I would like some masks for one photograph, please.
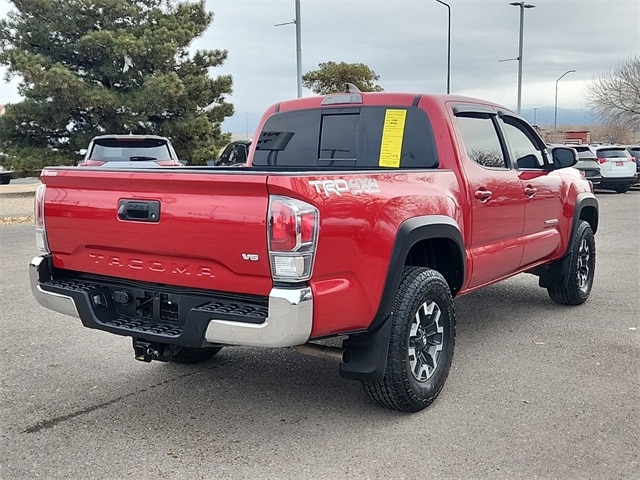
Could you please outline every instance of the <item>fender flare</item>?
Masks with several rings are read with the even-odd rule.
[[[406,259],[412,247],[418,242],[431,239],[444,239],[452,241],[460,257],[460,270],[456,275],[456,283],[450,287],[456,292],[460,289],[465,278],[465,251],[463,238],[459,226],[452,218],[442,215],[428,215],[409,219],[402,223],[398,231],[389,261],[389,266],[378,311],[366,332],[352,335],[343,342],[343,348],[350,350],[352,356],[350,361],[340,365],[340,375],[345,378],[363,381],[379,381],[383,378],[387,359],[391,321],[396,294],[402,278],[402,270]]]
[[[581,216],[583,210],[588,207],[592,207],[596,210],[596,215],[592,229],[595,235],[597,230],[599,218],[598,216],[599,212],[599,206],[598,201],[594,194],[589,192],[582,192],[577,196],[573,215],[573,219],[570,237],[568,238],[572,239],[578,226]],[[568,245],[567,252],[572,248]]]

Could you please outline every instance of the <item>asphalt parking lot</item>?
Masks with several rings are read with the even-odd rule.
[[[579,308],[554,305],[532,276],[522,275],[456,300],[458,324],[454,365],[444,390],[432,407],[413,415],[387,411],[367,401],[358,384],[339,378],[336,365],[298,354],[291,349],[272,350],[229,348],[207,363],[191,366],[135,362],[129,339],[83,328],[78,320],[43,309],[34,301],[28,282],[28,262],[36,253],[32,224],[0,224],[0,323],[4,340],[0,346],[0,479],[64,478],[287,479],[402,479],[406,478],[475,479],[637,479],[640,468],[640,345],[638,333],[640,266],[640,190],[621,194],[598,192],[601,214],[597,242],[596,280],[590,300]]]

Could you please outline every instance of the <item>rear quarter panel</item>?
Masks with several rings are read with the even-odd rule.
[[[462,225],[457,182],[454,173],[445,169],[424,171],[364,172],[321,175],[270,176],[268,186],[270,194],[291,196],[313,204],[320,211],[320,227],[317,251],[311,284],[314,295],[314,316],[313,337],[322,337],[342,332],[364,330],[370,325],[379,307],[388,270],[403,267],[388,264],[400,225],[407,219],[428,214],[449,216]],[[354,187],[337,195],[330,188],[327,192],[323,185],[332,185],[331,181]]]

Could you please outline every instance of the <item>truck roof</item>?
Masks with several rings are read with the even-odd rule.
[[[119,139],[123,138],[138,139],[151,139],[164,140],[169,141],[167,137],[160,136],[156,135],[136,134],[107,134],[93,137],[93,140],[108,139]]]
[[[489,105],[505,110],[511,111],[512,110],[494,102],[489,101],[477,98],[455,95],[399,92],[358,92],[356,93],[337,93],[325,95],[305,97],[297,99],[288,100],[276,103],[272,107],[279,111],[326,107],[349,104],[374,105],[386,105],[409,106],[414,105],[418,96],[422,101],[426,100],[435,104],[443,105],[447,102],[466,102]]]

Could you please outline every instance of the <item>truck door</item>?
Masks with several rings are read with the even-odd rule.
[[[465,107],[454,107],[464,148],[460,153],[462,157],[462,163],[468,181],[467,185],[472,217],[471,224],[470,252],[472,264],[469,288],[477,287],[513,273],[518,269],[522,255],[522,244],[518,241],[523,230],[524,198],[518,172],[510,165],[497,123],[497,114],[493,111],[487,111],[486,107],[469,108]]]
[[[543,152],[545,146],[528,124],[517,118],[507,115],[501,115],[500,122],[508,145],[509,155],[513,164],[517,166],[522,192],[525,198],[524,223],[522,238],[523,246],[523,256],[521,262],[521,268],[543,260],[556,253],[561,247],[561,236],[559,230],[566,219],[560,218],[563,212],[561,194],[560,196],[562,180],[559,174],[551,170],[547,156]]]

